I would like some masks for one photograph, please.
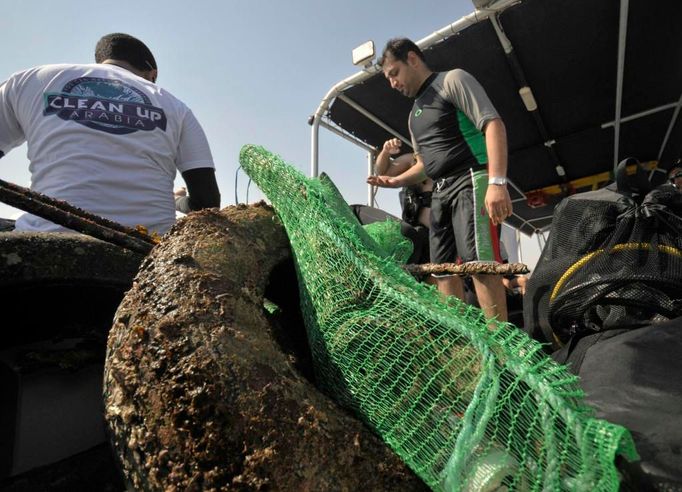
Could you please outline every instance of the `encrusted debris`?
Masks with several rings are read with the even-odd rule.
[[[291,326],[283,314],[291,311],[291,306],[263,307],[267,286],[271,302],[297,290],[294,273],[273,288],[272,270],[292,261],[286,234],[268,206],[259,205],[193,213],[178,223],[143,263],[134,285],[119,308],[110,334],[105,372],[105,411],[112,438],[127,478],[135,489],[156,490],[284,490],[288,491],[427,490],[425,486],[375,434],[324,395],[304,376],[304,353],[287,346],[303,326]]]

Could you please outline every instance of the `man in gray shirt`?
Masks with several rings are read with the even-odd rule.
[[[460,69],[436,74],[430,70],[419,47],[407,38],[389,40],[380,61],[385,76],[393,88],[415,100],[409,118],[409,126],[417,163],[399,176],[370,176],[367,183],[383,187],[404,187],[431,178],[434,182],[432,198],[430,243],[431,261],[437,263],[483,261],[501,261],[496,227],[512,214],[512,205],[506,185],[507,157],[506,131],[503,123],[484,90],[472,75]],[[487,317],[507,321],[507,315],[505,291],[500,276],[475,275],[474,285],[479,302]],[[458,276],[440,276],[436,279],[440,292],[463,299],[463,284]]]

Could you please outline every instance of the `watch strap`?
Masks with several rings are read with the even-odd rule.
[[[488,184],[491,185],[506,185],[507,183],[507,178],[505,177],[489,177]]]

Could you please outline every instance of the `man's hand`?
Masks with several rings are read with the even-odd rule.
[[[494,225],[502,224],[507,217],[511,216],[513,209],[509,193],[506,185],[488,185],[485,200],[485,204],[486,210],[490,218]]]
[[[417,163],[409,167],[403,172],[397,176],[393,177],[386,175],[375,175],[367,177],[367,183],[371,185],[386,188],[397,188],[412,185],[424,181],[427,177],[424,171],[424,167],[423,163],[419,157],[417,157]]]
[[[382,151],[386,152],[390,155],[394,155],[399,153],[402,143],[400,139],[396,138],[393,138],[388,140],[384,143]]]
[[[187,196],[187,189],[184,187],[180,187],[174,191],[174,196],[177,197]]]
[[[367,179],[367,183],[371,185],[386,188],[395,188],[402,187],[400,183],[396,178],[388,176],[369,176]]]

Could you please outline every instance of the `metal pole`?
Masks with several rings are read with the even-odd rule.
[[[344,90],[370,77],[379,71],[378,67],[374,66],[345,79],[333,86],[323,98],[315,113],[309,120],[311,127],[311,177],[317,177],[319,173],[318,164],[319,136],[319,128],[321,119],[334,99]]]
[[[499,41],[505,53],[512,75],[517,83],[519,90],[519,94],[531,116],[541,137],[545,142],[545,146],[548,151],[556,172],[559,177],[565,182],[567,181],[566,173],[555,147],[555,140],[550,138],[549,133],[540,113],[531,88],[526,78],[525,74],[511,42],[504,32],[498,17],[499,14],[488,17],[493,26]],[[531,99],[528,103],[521,94],[522,89],[527,89]]]
[[[521,2],[521,0],[505,0],[497,3],[489,8],[478,10],[439,30],[420,40],[416,43],[422,50],[436,43],[446,39],[470,26],[475,24],[501,12],[510,6]]]
[[[617,65],[617,80],[614,125],[614,155],[613,168],[615,173],[619,160],[619,143],[620,131],[623,81],[625,52],[627,32],[627,21],[629,4],[629,0],[621,0],[620,9],[619,34],[618,56]]]
[[[311,162],[310,177],[318,177],[318,152],[319,146],[318,142],[319,132],[320,119],[315,117],[312,124],[311,135]]]
[[[678,118],[680,112],[680,108],[682,105],[682,94],[676,106],[668,128],[663,140],[657,159],[660,163],[660,160],[667,144],[668,140]]]
[[[679,107],[680,102],[675,103],[671,103],[660,106],[639,112],[626,117],[620,118],[620,123],[623,123],[631,121],[657,113],[663,111],[674,108]],[[601,126],[602,130],[612,126],[615,126],[615,120],[610,122],[604,123]]]
[[[368,152],[367,154],[368,172],[368,176],[374,174],[375,155],[374,152]],[[367,202],[370,207],[374,207],[375,203],[375,198],[374,187],[368,184],[368,197]]]
[[[346,140],[360,147],[369,152],[376,152],[376,148],[361,141],[359,141],[351,135],[347,134],[330,124],[323,120],[319,120],[319,126],[328,130]]]
[[[343,101],[354,109],[385,130],[401,140],[401,141],[410,146],[412,145],[411,141],[396,130],[382,122],[380,119],[370,112],[348,97],[344,94],[339,94],[337,98]]]

